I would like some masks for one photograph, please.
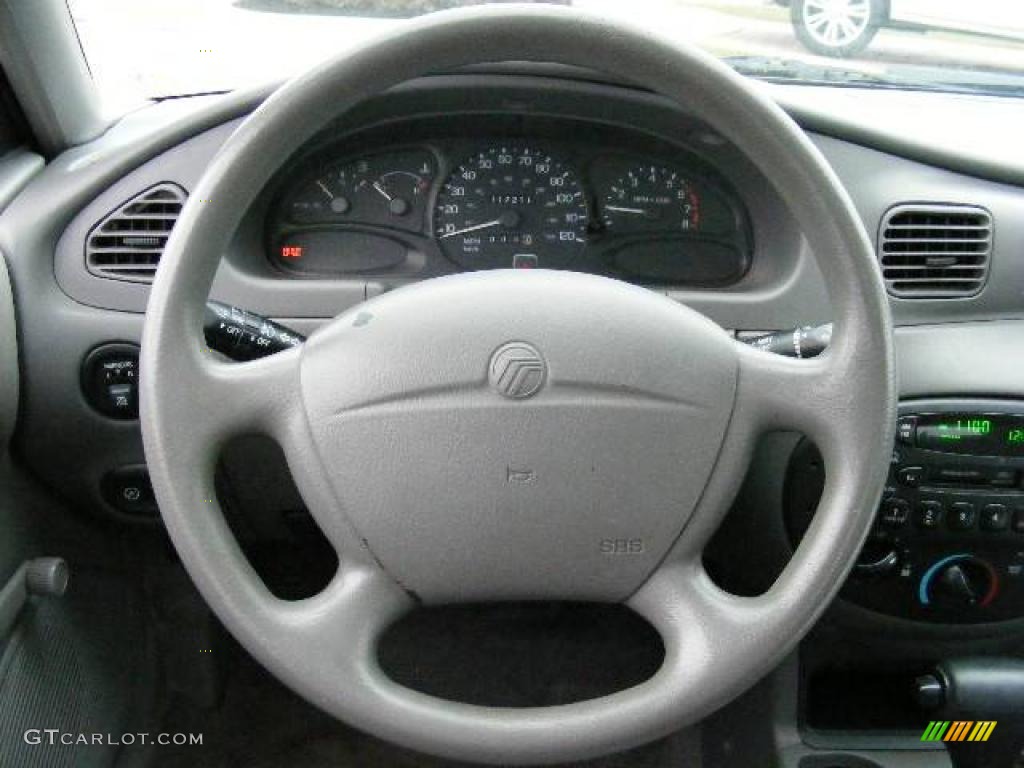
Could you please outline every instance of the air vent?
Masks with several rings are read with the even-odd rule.
[[[162,183],[148,189],[128,201],[107,216],[90,231],[86,243],[86,262],[88,270],[97,276],[135,282],[152,282],[167,240],[186,199],[186,192],[176,184]]]
[[[955,298],[975,295],[980,292],[987,278],[992,245],[992,217],[986,210],[971,206],[934,206],[900,205],[886,212],[880,228],[878,250],[884,279],[890,295],[903,298]]]

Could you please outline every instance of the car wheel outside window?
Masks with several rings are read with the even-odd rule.
[[[869,45],[885,18],[884,0],[793,0],[790,6],[792,23],[797,37],[803,45],[814,53],[834,57],[849,57],[861,52]]]

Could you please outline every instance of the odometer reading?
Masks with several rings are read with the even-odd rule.
[[[495,146],[482,151],[462,164],[452,173],[440,191],[434,217],[435,235],[446,255],[461,266],[471,269],[488,269],[519,266],[530,267],[567,268],[580,249],[584,248],[587,222],[587,206],[577,176],[567,163],[534,149],[511,146]]]

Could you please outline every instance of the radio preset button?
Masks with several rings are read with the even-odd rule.
[[[910,507],[908,502],[902,499],[895,498],[883,501],[880,510],[880,518],[882,523],[889,528],[899,528],[905,525],[909,517]]]
[[[994,503],[985,505],[981,510],[979,523],[981,530],[997,532],[1006,530],[1009,526],[1011,517],[1010,510],[1003,504]]]
[[[941,502],[930,500],[918,502],[915,517],[915,524],[920,528],[930,530],[936,529],[940,526],[942,519],[944,510]]]
[[[950,507],[950,513],[948,519],[948,527],[952,530],[968,530],[974,528],[976,521],[977,515],[975,507],[972,503],[966,502],[955,502]]]
[[[925,470],[921,467],[915,466],[913,467],[905,467],[898,472],[897,478],[900,484],[909,487],[918,487],[923,481],[925,477]]]

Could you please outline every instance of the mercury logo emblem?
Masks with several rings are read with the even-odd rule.
[[[524,342],[511,342],[498,348],[492,355],[489,368],[489,379],[492,387],[502,396],[512,399],[524,399],[536,394],[544,384],[547,374],[547,365],[540,352],[533,346]]]

